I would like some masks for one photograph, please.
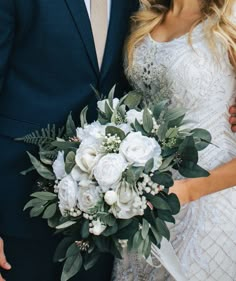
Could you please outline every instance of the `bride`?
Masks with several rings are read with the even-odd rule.
[[[212,172],[208,178],[190,179],[177,179],[172,189],[179,197],[183,206],[181,213],[176,218],[176,224],[172,229],[172,244],[188,280],[193,281],[236,281],[236,187],[236,157],[236,136],[232,133],[228,124],[228,109],[236,96],[236,19],[235,0],[174,0],[170,1],[142,0],[142,9],[133,16],[133,29],[127,43],[127,75],[132,85],[146,94],[143,98],[145,104],[154,103],[164,99],[169,99],[172,106],[180,105],[188,109],[187,118],[193,121],[193,126],[205,128],[211,132],[214,143],[200,154],[200,165]],[[114,280],[121,281],[159,281],[174,280],[161,265],[157,268],[151,267],[146,261],[133,254],[125,257],[125,261],[117,261],[115,265]]]

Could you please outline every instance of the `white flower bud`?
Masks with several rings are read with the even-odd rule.
[[[107,191],[104,197],[105,202],[109,205],[111,206],[117,202],[118,196],[117,198],[117,193],[114,191]]]

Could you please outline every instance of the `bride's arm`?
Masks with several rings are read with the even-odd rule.
[[[179,198],[182,205],[189,202],[194,201],[202,197],[231,187],[236,186],[236,158],[231,161],[215,169],[210,172],[210,176],[205,178],[187,179],[175,181],[174,185],[170,190],[171,193],[175,193]]]

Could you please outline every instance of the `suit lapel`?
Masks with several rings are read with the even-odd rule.
[[[117,48],[121,48],[121,46],[120,42],[123,42],[124,32],[125,32],[123,26],[124,24],[126,27],[126,16],[123,11],[126,11],[125,6],[127,6],[127,1],[125,0],[112,0],[111,11],[110,21],[107,39],[105,51],[102,65],[101,74],[102,79],[105,77],[108,72],[110,67],[112,64],[114,58],[114,54],[118,53],[117,52]]]
[[[73,19],[77,29],[81,36],[85,49],[86,47],[87,54],[93,67],[93,68],[97,75],[99,75],[99,70],[96,53],[93,37],[91,27],[90,21],[85,4],[83,0],[65,0],[66,4]]]

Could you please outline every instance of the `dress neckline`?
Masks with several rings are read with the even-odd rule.
[[[191,32],[191,36],[195,36],[194,35],[199,32],[198,31],[202,30],[202,25],[203,27],[204,22],[201,22],[193,28],[192,31],[187,32],[184,34],[172,39],[168,41],[158,41],[153,38],[151,34],[152,33],[148,33],[148,36],[147,36],[154,44],[159,45],[170,45],[176,42],[185,41],[185,39],[189,37],[189,36]]]

